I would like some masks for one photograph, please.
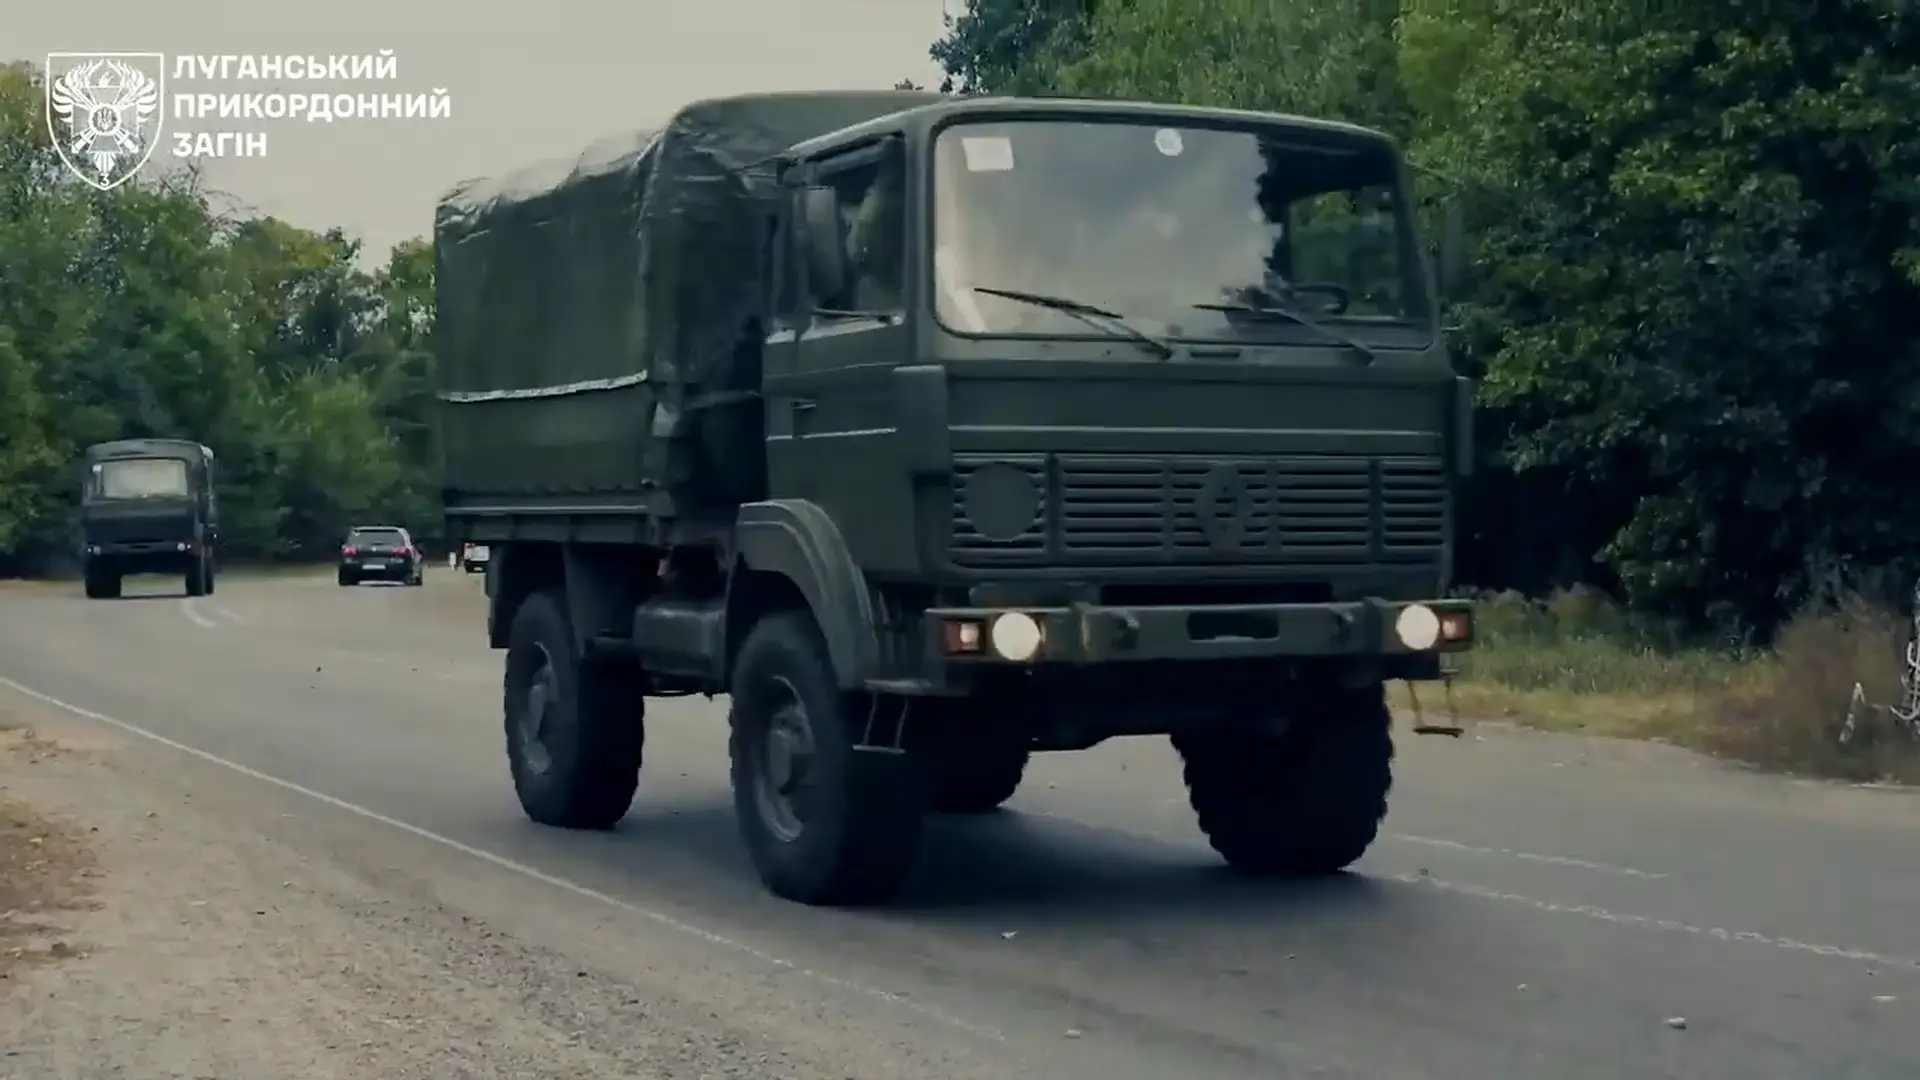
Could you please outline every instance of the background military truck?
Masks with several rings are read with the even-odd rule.
[[[1449,600],[1453,478],[1468,462],[1470,393],[1448,366],[1400,154],[1383,134],[1296,118],[1133,103],[976,99],[900,93],[766,95],[694,104],[659,131],[597,147],[575,161],[453,191],[437,213],[438,352],[448,535],[490,546],[488,640],[505,651],[505,737],[513,784],[529,817],[559,827],[608,828],[627,812],[641,767],[646,698],[730,694],[732,788],[754,867],[774,893],[808,903],[879,902],[906,876],[925,811],[989,810],[1014,792],[1031,752],[1084,749],[1116,735],[1171,735],[1202,829],[1229,863],[1256,872],[1332,872],[1359,857],[1376,835],[1392,777],[1385,680],[1440,678],[1441,653],[1467,647],[1471,612]]]
[[[85,451],[80,513],[85,594],[95,599],[120,597],[124,576],[135,574],[180,574],[187,594],[196,597],[214,592],[219,531],[214,454],[197,442],[167,439],[131,439],[93,445]]]

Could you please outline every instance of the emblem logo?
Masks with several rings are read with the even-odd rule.
[[[1222,464],[1209,471],[1200,489],[1197,508],[1200,528],[1215,550],[1225,552],[1241,550],[1247,545],[1250,513],[1252,508],[1240,470],[1232,465]]]
[[[164,122],[164,56],[158,53],[50,53],[46,62],[46,107],[49,135],[62,160],[82,181],[104,192],[125,183],[147,163],[159,142]]]

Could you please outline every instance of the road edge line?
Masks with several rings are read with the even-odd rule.
[[[857,995],[872,998],[978,1037],[1001,1043],[1009,1041],[1004,1035],[893,992],[820,972],[748,944],[630,902],[488,850],[461,842],[433,831],[197,748],[131,723],[54,697],[0,674],[0,685],[41,703],[86,720],[90,720],[219,767],[440,846],[529,879],[650,921],[664,928]]]

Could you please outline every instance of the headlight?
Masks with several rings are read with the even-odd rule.
[[[1432,648],[1439,639],[1441,629],[1440,618],[1431,608],[1423,604],[1413,604],[1403,609],[1396,618],[1394,629],[1399,641],[1407,648],[1414,651],[1422,651]]]
[[[1024,662],[1036,655],[1043,641],[1043,631],[1039,624],[1029,615],[1018,611],[1001,615],[994,619],[989,630],[989,640],[994,653],[1006,660]]]

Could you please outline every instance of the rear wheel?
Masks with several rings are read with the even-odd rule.
[[[860,746],[865,711],[837,686],[825,643],[811,618],[803,612],[781,612],[769,616],[752,628],[735,661],[731,687],[730,750],[733,793],[739,824],[751,858],[766,887],[777,896],[807,904],[873,904],[892,898],[909,874],[923,823],[925,786],[904,751]]]
[[[625,815],[637,788],[644,743],[644,676],[637,666],[623,659],[579,657],[561,593],[553,588],[527,597],[513,617],[507,650],[504,705],[507,757],[516,793],[527,817],[540,824],[573,829],[609,829]]]
[[[351,576],[346,570],[342,569],[337,572],[337,581],[339,586],[344,587],[350,587],[357,584],[357,579]]]
[[[1174,737],[1174,745],[1183,757],[1190,802],[1211,845],[1232,867],[1253,873],[1313,875],[1340,871],[1361,857],[1375,839],[1386,812],[1393,758],[1390,715],[1380,685],[1358,690],[1328,689],[1316,692],[1284,729],[1211,729]]]
[[[1018,743],[996,743],[991,745],[954,753],[940,763],[933,809],[949,814],[980,814],[996,810],[1017,792],[1030,757],[1029,747]]]

